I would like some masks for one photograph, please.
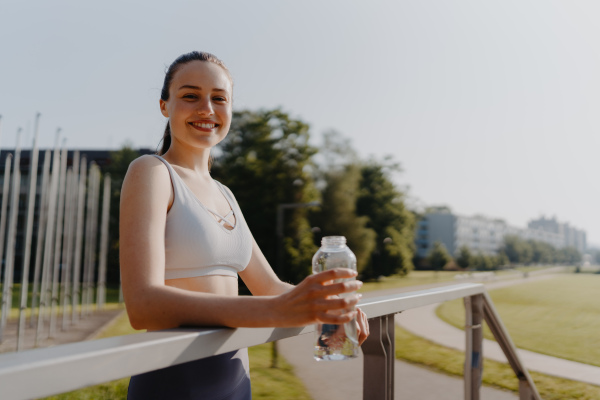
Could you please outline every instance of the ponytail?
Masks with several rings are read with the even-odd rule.
[[[171,142],[171,137],[170,124],[171,123],[167,122],[164,132],[162,140],[162,146],[160,150],[160,151],[156,153],[161,156],[165,154],[168,150],[170,148]]]

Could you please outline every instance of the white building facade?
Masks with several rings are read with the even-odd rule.
[[[530,239],[548,243],[557,248],[563,248],[569,246],[575,247],[583,254],[586,248],[586,232],[553,220],[541,219],[530,221],[528,228],[520,228],[508,225],[505,221],[478,215],[474,216],[463,216],[455,214],[446,208],[432,209],[417,223],[416,244],[418,257],[426,257],[436,241],[443,243],[450,254],[456,255],[461,247],[466,246],[473,252],[494,255],[503,244],[504,237],[508,235],[514,235],[526,240]]]

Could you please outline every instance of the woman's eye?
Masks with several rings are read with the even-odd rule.
[[[185,99],[196,99],[197,97],[196,95],[192,94],[187,94],[182,97]]]
[[[225,102],[228,100],[224,97],[218,96],[216,97],[214,97],[213,100],[220,102]]]

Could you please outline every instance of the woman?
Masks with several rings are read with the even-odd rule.
[[[318,323],[343,324],[358,315],[359,342],[364,341],[369,333],[366,318],[360,310],[355,310],[358,294],[339,299],[337,295],[358,290],[363,283],[357,281],[333,284],[334,279],[352,278],[356,273],[344,268],[310,276],[296,287],[278,279],[252,237],[233,194],[225,187],[211,178],[209,170],[210,150],[227,136],[232,116],[232,79],[225,65],[216,57],[207,53],[193,52],[181,56],[170,66],[166,74],[160,100],[160,110],[168,120],[160,156],[143,156],[131,163],[123,184],[121,196],[120,244],[121,272],[124,296],[131,325],[137,329],[160,330],[184,325],[244,327],[291,327]],[[163,398],[168,399],[251,399],[248,369],[247,349],[237,351],[167,368],[132,377],[129,390],[129,399]],[[253,296],[238,296],[237,274],[243,279]]]

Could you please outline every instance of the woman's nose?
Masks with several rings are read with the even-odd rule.
[[[197,109],[197,113],[200,115],[212,115],[214,112],[210,99],[201,99],[198,105]]]

